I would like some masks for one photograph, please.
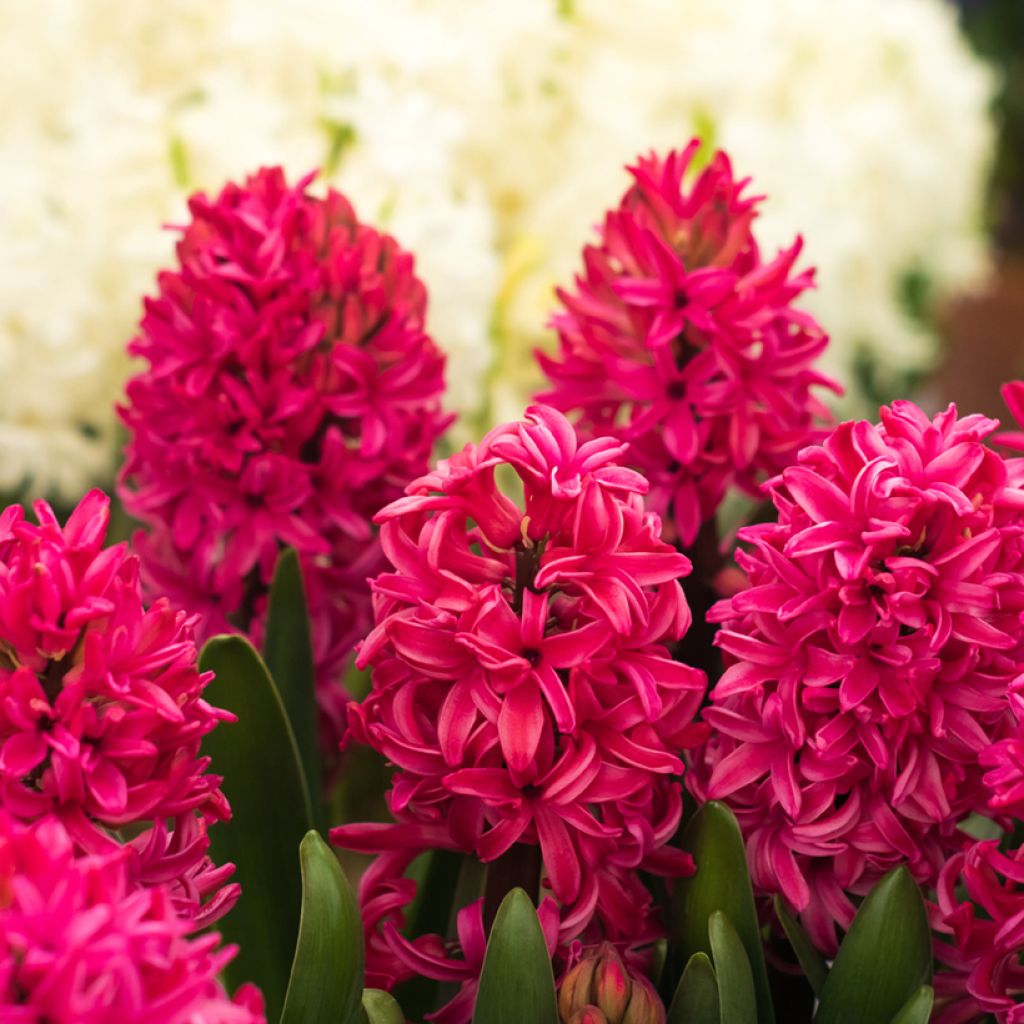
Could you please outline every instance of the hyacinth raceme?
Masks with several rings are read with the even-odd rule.
[[[187,939],[188,923],[176,914],[173,901],[165,889],[134,886],[127,849],[97,855],[76,855],[74,840],[56,818],[47,817],[25,827],[0,811],[0,1019],[11,1022],[62,1024],[122,1024],[134,1020],[153,1024],[265,1024],[261,994],[250,985],[243,986],[232,1001],[216,978],[235,953],[235,947],[220,947],[218,934]]]
[[[561,340],[557,357],[538,356],[553,386],[540,397],[562,411],[578,413],[581,430],[588,436],[616,436],[630,442],[628,461],[642,471],[650,482],[649,506],[673,522],[677,538],[688,547],[704,522],[712,518],[728,487],[736,485],[759,497],[761,480],[785,467],[814,434],[816,421],[829,415],[813,394],[814,387],[838,388],[812,367],[828,339],[814,319],[793,304],[813,282],[813,272],[793,270],[803,245],[800,238],[769,262],[763,262],[752,228],[759,199],[745,195],[748,179],[735,180],[728,156],[718,151],[690,185],[684,183],[701,146],[696,139],[683,150],[641,158],[630,171],[634,180],[617,208],[606,214],[599,242],[584,249],[584,269],[573,288],[558,291],[563,308],[552,320]]]
[[[989,795],[978,756],[1013,734],[1010,685],[1024,668],[1024,548],[1019,460],[1008,461],[982,443],[998,424],[979,415],[958,419],[954,406],[931,419],[910,402],[881,409],[881,424],[846,422],[767,485],[779,519],[740,531],[751,547],[736,554],[750,586],[713,608],[728,666],[703,714],[712,736],[695,755],[690,780],[698,797],[724,799],[735,812],[745,834],[754,884],[763,893],[780,892],[801,913],[814,941],[827,952],[835,949],[834,925],[848,926],[854,909],[848,894],[862,895],[891,867],[905,862],[920,883],[933,885],[945,860],[967,841],[955,826],[972,812],[986,813]]]
[[[112,831],[147,824],[131,841],[136,878],[147,884],[170,884],[179,908],[203,922],[226,910],[237,894],[237,886],[221,887],[232,867],[214,868],[207,858],[206,824],[229,817],[228,804],[199,749],[202,737],[231,714],[207,705],[201,694],[212,676],[199,674],[191,619],[161,599],[146,609],[142,602],[138,561],[123,545],[103,548],[109,516],[109,498],[96,490],[84,497],[62,528],[45,502],[35,504],[38,525],[27,521],[21,506],[9,506],[0,516],[0,808],[17,819],[32,820],[51,813],[59,818],[82,850],[96,854],[118,848]]]
[[[933,926],[939,936],[935,944],[937,959],[944,968],[936,973],[934,982],[938,1007],[933,1019],[938,1024],[976,1024],[992,1013],[999,1024],[1022,1024],[1024,1020],[1024,966],[1020,960],[1024,954],[1024,849],[1001,851],[996,840],[979,841],[949,859],[940,876],[935,902],[930,908]]]
[[[321,199],[307,192],[312,175],[289,187],[280,169],[263,169],[240,185],[228,184],[215,199],[195,195],[177,249],[179,268],[159,275],[159,297],[147,300],[141,331],[129,350],[150,365],[129,382],[122,416],[131,434],[120,490],[127,509],[150,528],[138,543],[147,579],[156,590],[202,616],[202,638],[238,627],[260,642],[269,584],[280,549],[288,544],[298,551],[304,572],[322,707],[329,735],[341,730],[346,700],[337,680],[344,658],[371,623],[367,579],[384,565],[370,518],[426,468],[433,443],[448,422],[440,411],[444,358],[424,330],[426,295],[409,255],[391,238],[359,222],[348,200],[332,189]]]
[[[623,942],[647,942],[663,934],[637,870],[675,876],[691,870],[688,856],[667,847],[681,814],[681,751],[705,735],[693,720],[705,690],[704,674],[671,659],[665,646],[685,633],[691,617],[678,579],[689,572],[689,561],[660,538],[660,520],[644,506],[645,479],[621,465],[625,446],[607,437],[581,444],[566,418],[551,408],[533,407],[524,421],[500,426],[410,485],[405,496],[378,514],[384,550],[395,569],[373,581],[376,626],[362,646],[357,662],[373,669],[372,691],[351,713],[352,737],[382,752],[397,768],[388,798],[396,824],[342,826],[332,837],[344,847],[382,854],[363,880],[361,895],[369,940],[368,971],[385,986],[424,970],[421,955],[436,939],[403,940],[397,928],[416,887],[401,875],[417,852],[432,848],[464,851],[488,863],[538,847],[562,944],[586,933]],[[501,493],[498,474],[515,474],[523,489],[525,508]]]

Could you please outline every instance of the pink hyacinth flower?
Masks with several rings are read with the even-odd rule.
[[[265,1024],[261,995],[251,986],[243,986],[233,1000],[227,996],[216,977],[237,950],[219,946],[219,935],[209,934],[192,940],[186,937],[190,924],[175,914],[172,900],[164,888],[140,888],[133,885],[127,849],[101,855],[76,856],[74,842],[56,818],[47,817],[30,826],[19,825],[0,811],[0,1019],[12,1022],[48,1022],[52,1024],[198,1024]]]
[[[0,516],[0,809],[24,821],[52,813],[59,817],[82,851],[102,853],[118,847],[112,831],[131,825],[136,833],[134,867],[140,880],[171,885],[173,898],[200,924],[225,911],[238,894],[237,886],[221,888],[232,867],[214,868],[207,858],[206,824],[229,817],[229,806],[199,747],[203,737],[230,714],[207,705],[202,692],[212,676],[199,674],[192,620],[160,599],[147,609],[142,602],[137,559],[122,545],[104,548],[110,500],[96,490],[85,497],[62,528],[45,502],[35,504],[38,526],[26,520],[21,506],[10,506]]]
[[[727,489],[735,485],[760,498],[760,481],[791,463],[798,449],[817,437],[816,423],[829,415],[812,393],[818,386],[837,391],[839,387],[812,367],[828,342],[824,331],[795,301],[813,282],[812,271],[793,271],[803,243],[799,239],[769,262],[763,260],[752,230],[759,199],[745,195],[748,179],[736,180],[726,153],[716,151],[707,166],[686,183],[701,145],[696,139],[683,150],[640,158],[630,172],[635,180],[616,208],[606,215],[597,244],[586,246],[575,288],[558,291],[563,308],[552,320],[561,340],[557,356],[537,355],[553,386],[538,398],[563,411],[576,413],[585,436],[613,436],[629,442],[627,461],[650,480],[649,506],[673,523],[675,536],[685,546],[692,544],[702,523],[712,518]]]
[[[956,826],[971,813],[987,813],[989,794],[978,756],[1013,733],[1010,686],[1024,669],[1024,490],[1016,484],[1020,468],[983,444],[998,424],[979,415],[958,419],[953,407],[931,419],[909,401],[881,409],[881,423],[846,422],[768,485],[778,521],[747,528],[739,534],[751,547],[736,554],[750,584],[713,609],[728,667],[711,694],[712,706],[704,712],[712,737],[694,756],[690,782],[697,797],[723,799],[733,808],[745,834],[755,887],[763,893],[780,893],[800,912],[816,944],[834,952],[836,925],[847,927],[855,909],[850,897],[864,894],[891,867],[906,862],[919,883],[933,885],[945,860],[968,841]]]
[[[691,619],[678,579],[689,571],[689,561],[660,538],[660,521],[644,507],[645,479],[621,465],[624,446],[607,437],[581,444],[566,418],[550,408],[533,407],[524,422],[497,427],[477,447],[469,446],[408,487],[406,495],[379,513],[384,550],[395,569],[373,581],[376,626],[360,649],[359,664],[373,668],[372,692],[351,714],[352,737],[381,751],[397,768],[388,799],[396,824],[344,826],[332,832],[335,843],[382,856],[363,881],[361,896],[368,927],[368,969],[390,985],[413,970],[392,943],[381,940],[413,895],[402,873],[417,851],[431,848],[461,850],[489,863],[527,847],[540,847],[544,879],[560,910],[559,942],[568,942],[592,927],[600,938],[642,941],[662,934],[637,871],[679,876],[692,869],[687,856],[666,846],[680,822],[682,751],[705,735],[694,721],[705,687],[703,674],[670,658],[666,645],[683,635]],[[499,475],[515,474],[523,491],[522,506],[501,491]]]
[[[937,936],[934,949],[942,968],[935,974],[936,1010],[934,1024],[976,1024],[992,1013],[999,1024],[1023,1024],[1024,1015],[1024,850],[1000,851],[996,841],[982,841],[949,859],[938,881],[936,903],[929,908]]]
[[[147,300],[141,331],[129,350],[150,364],[127,385],[127,406],[120,413],[130,433],[120,491],[127,510],[149,529],[137,542],[149,586],[200,615],[201,638],[239,628],[261,643],[268,588],[280,549],[290,545],[299,552],[307,593],[324,728],[332,750],[343,729],[347,699],[338,679],[346,658],[371,623],[367,579],[384,567],[371,516],[425,470],[432,445],[449,421],[440,411],[444,358],[425,331],[426,291],[414,273],[413,258],[391,238],[359,222],[347,199],[329,188],[322,199],[308,192],[312,174],[289,187],[280,169],[263,169],[240,185],[228,184],[214,200],[199,193],[189,201],[192,217],[177,246],[179,268],[160,274],[158,297]]]

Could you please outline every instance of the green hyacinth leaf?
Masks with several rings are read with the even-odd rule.
[[[362,923],[356,899],[335,855],[317,831],[310,830],[299,847],[302,883],[302,902],[298,938],[280,1024],[355,1024],[361,1017],[365,959]]]
[[[714,911],[722,911],[732,924],[745,949],[752,974],[760,1024],[774,1024],[774,1013],[764,952],[742,836],[732,812],[722,803],[711,801],[702,806],[691,819],[683,833],[682,846],[693,856],[697,869],[695,875],[677,882],[673,895],[673,936],[678,965],[688,961],[697,952],[711,953],[709,921]]]
[[[226,980],[232,989],[247,980],[256,983],[264,994],[269,1022],[278,1020],[283,1004],[298,932],[302,892],[300,868],[295,853],[305,835],[314,825],[298,751],[282,701],[260,656],[243,636],[222,636],[211,639],[200,654],[199,669],[216,673],[204,696],[212,703],[237,715],[237,723],[222,723],[203,739],[202,753],[211,757],[211,769],[223,778],[222,788],[232,807],[232,820],[210,826],[210,855],[216,864],[234,863],[243,895],[217,926],[227,940],[239,944],[239,954],[225,967]]]
[[[915,992],[904,1006],[892,1020],[892,1024],[928,1024],[934,1002],[934,989],[929,985],[923,985]]]
[[[828,972],[825,960],[814,946],[799,922],[790,914],[781,897],[776,896],[774,901],[775,911],[800,965],[815,995],[820,997]]]
[[[378,989],[365,989],[362,995],[362,1005],[369,1024],[405,1024],[405,1016],[402,1009],[396,1000],[388,993]]]
[[[668,1011],[666,1024],[721,1024],[721,1015],[716,974],[707,954],[699,952],[692,955],[686,966]]]
[[[550,958],[535,908],[524,890],[517,888],[508,893],[500,905],[489,937],[472,1020],[475,1024],[558,1024],[554,980]]]
[[[717,982],[722,1024],[757,1024],[758,1009],[751,966],[744,946],[736,930],[723,912],[719,910],[712,913],[709,920],[709,936]]]
[[[931,938],[924,903],[917,885],[904,866],[890,872],[878,882],[865,899],[844,939],[823,987],[815,1024],[890,1024],[919,989],[930,981],[933,960]]]
[[[317,723],[317,708],[315,692],[315,674],[306,597],[298,555],[292,548],[283,550],[278,558],[269,595],[264,644],[264,653],[267,666],[281,697],[296,740],[317,826],[326,835],[326,826],[321,789],[321,770]]]

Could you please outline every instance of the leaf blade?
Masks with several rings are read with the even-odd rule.
[[[775,911],[800,965],[815,995],[820,997],[828,972],[825,960],[814,946],[800,924],[789,912],[780,896],[776,896],[774,901]]]
[[[692,955],[685,968],[668,1011],[666,1024],[720,1024],[721,1018],[717,978],[710,960],[706,954],[698,952]]]
[[[934,1001],[934,988],[929,985],[922,985],[913,995],[893,1019],[891,1024],[927,1024],[930,1019]]]
[[[916,884],[904,866],[890,872],[879,881],[865,899],[843,941],[824,985],[814,1024],[889,1024],[920,987],[930,981],[932,962],[931,937],[923,900]]]
[[[742,836],[735,818],[726,806],[716,801],[708,801],[698,810],[684,830],[682,845],[694,858],[697,868],[696,874],[677,883],[673,895],[673,936],[677,950],[686,961],[697,952],[712,953],[708,928],[712,912],[723,910],[744,945],[752,972],[758,1008],[758,1020],[763,1024],[774,1024],[774,1013],[764,952]]]
[[[224,970],[232,989],[245,980],[257,983],[263,992],[269,1020],[276,1020],[283,1004],[298,929],[301,900],[301,878],[295,852],[312,823],[308,796],[295,744],[281,700],[259,655],[243,636],[221,636],[208,641],[199,658],[200,671],[214,671],[215,677],[205,693],[208,701],[237,715],[237,723],[224,723],[203,739],[202,752],[211,757],[212,769],[223,776],[222,788],[232,807],[232,819],[210,828],[210,855],[216,863],[236,863],[235,881],[242,885],[242,896],[217,926],[227,940],[239,944],[239,953]]]
[[[269,593],[264,643],[264,656],[267,667],[282,699],[298,748],[317,826],[324,834],[326,825],[321,792],[321,770],[317,725],[317,708],[315,686],[315,672],[307,604],[300,562],[294,549],[286,548],[279,555]]]
[[[489,937],[472,1019],[474,1024],[558,1024],[554,981],[550,959],[535,908],[524,890],[517,888],[508,893],[500,905]]]
[[[364,977],[365,953],[361,918],[355,896],[335,856],[318,832],[310,830],[299,846],[302,882],[302,903],[297,941],[280,1024],[355,1024],[359,1017]]]
[[[728,1024],[756,1024],[758,1017],[758,1008],[754,985],[753,973],[742,940],[724,912],[717,910],[710,916],[708,928],[718,989],[721,1019]]]

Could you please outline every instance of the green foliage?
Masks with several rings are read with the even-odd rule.
[[[667,1024],[720,1024],[721,1017],[716,974],[707,955],[701,951],[692,955],[686,966],[669,1008],[667,1016]]]
[[[357,902],[334,854],[316,831],[309,831],[299,847],[302,881],[302,902],[298,939],[280,1024],[356,1024],[361,1015],[364,962],[363,930]]]
[[[740,937],[724,913],[718,909],[710,916],[708,927],[717,982],[722,1024],[758,1024],[758,1009],[751,966]]]
[[[777,916],[811,987],[816,995],[820,997],[827,975],[828,969],[824,959],[815,947],[800,925],[790,914],[781,897],[776,896],[774,905]]]
[[[773,1024],[774,1016],[763,947],[741,833],[733,815],[725,805],[712,801],[701,807],[688,824],[683,836],[682,846],[692,855],[697,866],[696,875],[678,882],[673,895],[673,923],[674,963],[687,963],[696,952],[713,953],[709,931],[710,918],[717,911],[721,911],[733,928],[745,950],[756,996],[758,1021],[762,1024]]]
[[[266,665],[281,697],[298,747],[316,824],[322,833],[326,831],[321,785],[321,770],[317,725],[317,709],[315,693],[315,673],[307,605],[299,560],[295,550],[288,548],[278,558],[269,594],[264,646]]]
[[[508,893],[500,905],[489,937],[473,1015],[474,1024],[558,1024],[554,982],[551,963],[536,911],[525,891],[517,888]]]
[[[222,723],[203,740],[203,753],[212,758],[212,770],[223,776],[222,788],[232,807],[232,819],[210,829],[210,854],[216,863],[233,862],[237,868],[234,880],[240,883],[244,894],[217,927],[229,942],[239,943],[240,952],[224,971],[230,987],[252,980],[263,990],[269,1021],[276,1021],[282,1008],[298,932],[302,892],[300,872],[295,853],[304,835],[313,827],[310,804],[296,745],[283,704],[264,663],[248,641],[237,635],[211,638],[200,655],[199,669],[216,673],[205,695],[211,703],[237,715],[237,723]]]
[[[921,894],[906,868],[901,866],[887,874],[866,897],[841,945],[821,992],[821,1000],[814,1024],[891,1024],[907,1003],[931,978],[932,960],[931,935]]]

